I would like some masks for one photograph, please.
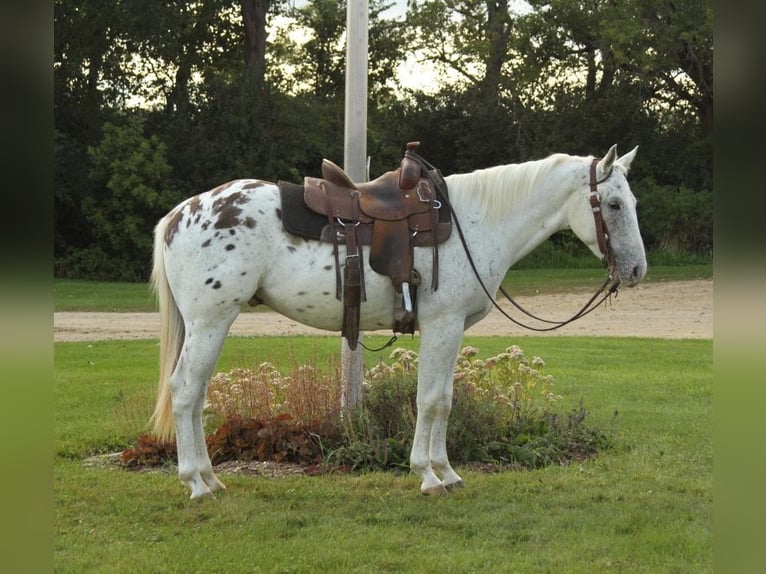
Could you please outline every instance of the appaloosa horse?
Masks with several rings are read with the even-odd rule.
[[[647,266],[636,214],[636,200],[625,177],[638,148],[619,158],[614,145],[602,159],[556,154],[541,160],[495,167],[446,177],[449,199],[480,280],[473,273],[462,241],[455,232],[439,248],[438,289],[428,288],[433,266],[431,248],[415,247],[414,266],[424,279],[418,297],[419,362],[416,429],[410,459],[411,469],[420,476],[422,493],[437,494],[464,483],[448,462],[446,432],[453,390],[453,373],[464,330],[485,317],[493,305],[481,285],[494,295],[509,268],[555,232],[569,227],[598,258],[609,258],[612,275],[624,285],[633,286],[643,278]],[[305,324],[331,331],[341,330],[343,306],[336,296],[335,261],[332,244],[295,237],[283,229],[279,186],[263,181],[243,178],[190,198],[171,210],[156,226],[152,283],[158,295],[161,322],[159,394],[154,415],[155,434],[166,440],[176,433],[179,477],[190,488],[193,499],[225,487],[213,473],[203,433],[202,413],[208,384],[227,333],[243,305],[254,298],[284,315]],[[364,261],[366,300],[361,304],[360,327],[363,331],[390,328],[396,292],[389,278],[375,273]]]

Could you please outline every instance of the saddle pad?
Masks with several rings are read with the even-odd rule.
[[[309,239],[320,240],[322,235],[322,230],[328,223],[327,217],[318,214],[307,207],[304,198],[304,186],[279,180],[278,184],[282,206],[282,220],[283,226],[288,233]]]

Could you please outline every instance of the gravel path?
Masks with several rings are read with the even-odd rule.
[[[678,339],[691,338],[713,339],[713,280],[708,280],[644,283],[632,289],[623,289],[612,302],[560,330],[547,333],[554,336],[630,336]],[[54,314],[54,342],[124,339],[149,339],[158,337],[159,321],[157,313],[78,313],[63,312]],[[325,335],[329,332],[308,327],[271,311],[240,314],[229,332],[233,335]],[[580,308],[589,297],[590,293],[579,291],[572,293],[539,295],[520,298],[519,302],[531,312],[545,318],[560,319],[568,317]],[[511,323],[494,309],[487,317],[466,332],[471,335],[514,335],[535,334]],[[502,305],[513,317],[522,318],[506,301]]]

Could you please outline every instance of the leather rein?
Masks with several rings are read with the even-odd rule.
[[[601,209],[601,198],[598,192],[598,185],[606,180],[612,174],[611,169],[602,179],[597,180],[596,168],[600,160],[595,157],[590,166],[590,191],[589,200],[594,218],[599,249],[603,257],[602,261],[608,267],[608,275],[602,284],[579,311],[566,320],[561,321],[549,320],[538,317],[525,309],[512,298],[501,285],[499,290],[514,306],[529,317],[548,325],[544,327],[530,326],[514,318],[501,308],[489,291],[482,280],[469,249],[459,221],[446,192],[444,180],[431,174],[439,172],[436,168],[414,151],[412,157],[421,163],[428,178],[439,193],[440,199],[450,211],[458,234],[472,270],[483,290],[494,306],[501,314],[515,324],[523,328],[539,332],[550,331],[560,328],[590,313],[613,295],[617,296],[620,280],[613,278],[615,261]]]

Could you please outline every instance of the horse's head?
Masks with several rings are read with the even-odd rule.
[[[627,173],[637,151],[638,147],[621,157],[617,157],[616,146],[612,146],[606,156],[589,164],[588,173],[569,204],[569,220],[572,230],[598,257],[606,260],[613,278],[628,286],[633,286],[639,283],[646,273],[647,265],[644,247],[638,224],[636,209],[636,200],[627,181]]]

